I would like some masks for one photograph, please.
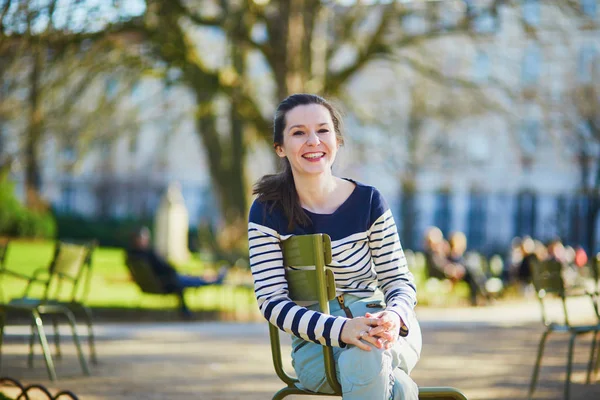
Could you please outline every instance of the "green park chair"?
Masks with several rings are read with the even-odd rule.
[[[321,312],[329,313],[329,301],[336,297],[334,273],[325,266],[332,261],[331,250],[331,241],[329,236],[324,234],[294,236],[282,242],[283,257],[285,266],[304,267],[315,267],[312,269],[286,270],[290,299],[297,301],[318,301]],[[281,389],[273,396],[273,400],[279,400],[291,395],[306,395],[341,396],[341,386],[337,380],[332,347],[323,346],[323,351],[326,377],[330,387],[334,389],[335,394],[316,393],[301,387],[297,378],[288,375],[284,370],[282,361],[279,328],[269,323],[269,330],[273,363],[277,375],[287,386]],[[445,387],[421,387],[419,391],[419,399],[452,400],[466,400],[465,396],[457,389]]]
[[[598,292],[591,293],[579,289],[571,290],[565,286],[563,275],[563,265],[557,261],[539,261],[532,264],[532,278],[534,287],[541,306],[542,320],[546,328],[541,337],[538,348],[538,352],[531,380],[528,399],[532,399],[536,386],[546,341],[551,332],[568,333],[570,336],[566,369],[566,378],[564,388],[564,400],[569,399],[569,395],[573,358],[574,343],[577,336],[589,333],[593,334],[590,356],[588,366],[586,384],[590,383],[598,331],[600,331],[600,316],[597,301]],[[586,296],[590,297],[595,316],[595,324],[587,325],[575,325],[570,323],[568,312],[568,298]],[[560,298],[562,306],[560,311],[562,319],[558,322],[551,321],[545,301],[548,295],[554,295]]]
[[[62,300],[57,298],[60,293],[60,283],[56,289],[55,296],[45,298],[45,304],[60,305],[68,308],[75,316],[82,315],[87,327],[87,338],[90,355],[90,360],[93,364],[97,364],[97,356],[95,346],[95,340],[93,326],[93,318],[91,308],[86,305],[88,296],[91,288],[92,270],[92,256],[94,251],[97,246],[97,242],[93,240],[78,244],[70,242],[60,242],[63,247],[62,261],[54,261],[58,266],[54,267],[63,280],[70,282],[71,291],[67,299]],[[40,275],[48,274],[48,267],[36,270],[26,289],[23,298],[29,298],[29,290],[36,281],[40,281]],[[85,254],[83,265],[79,264],[69,264],[68,257],[80,260],[77,255],[82,246]],[[60,346],[57,325],[54,317],[53,321],[56,347],[57,347],[57,356],[60,357]],[[71,247],[71,256],[66,248]]]
[[[83,355],[75,323],[75,317],[70,308],[75,301],[89,259],[93,246],[80,245],[58,242],[57,241],[53,258],[48,267],[36,270],[29,280],[22,297],[0,304],[0,357],[5,324],[9,311],[29,313],[32,319],[31,326],[32,332],[29,343],[30,349],[28,360],[29,367],[33,366],[35,332],[37,332],[42,348],[48,374],[51,380],[56,380],[56,372],[44,328],[41,315],[51,315],[54,327],[54,339],[58,358],[60,355],[60,341],[58,331],[58,321],[56,317],[61,315],[65,317],[71,328],[73,340],[76,347],[80,364],[85,375],[89,375],[89,370],[86,360]],[[43,285],[43,295],[39,298],[28,297],[32,288],[36,284]],[[72,285],[70,296],[68,300],[63,300],[61,296],[64,283]],[[94,342],[92,337],[90,342]]]

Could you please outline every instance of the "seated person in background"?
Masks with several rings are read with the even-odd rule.
[[[467,239],[464,233],[460,232],[452,232],[449,238],[450,251],[449,252],[448,261],[453,267],[455,271],[456,280],[463,280],[469,285],[470,291],[470,299],[472,305],[477,305],[477,295],[480,294],[487,299],[489,299],[489,295],[485,287],[486,277],[485,275],[478,265],[468,265],[465,260],[464,255],[467,248]]]
[[[186,288],[196,288],[213,284],[221,284],[224,280],[227,272],[226,268],[222,268],[219,272],[217,277],[213,279],[207,279],[203,277],[179,274],[171,264],[152,249],[150,243],[150,230],[146,227],[142,227],[135,232],[132,236],[131,246],[127,251],[127,258],[130,259],[134,258],[141,259],[148,263],[156,275],[164,286],[165,292],[171,292],[177,294],[180,300],[180,311],[183,317],[190,317],[192,314],[185,302],[183,291]]]
[[[447,261],[449,249],[448,244],[444,239],[441,230],[436,227],[429,227],[425,234],[424,241],[424,253],[426,261],[426,265],[428,276],[438,279],[444,279],[456,275],[460,271],[454,271]]]

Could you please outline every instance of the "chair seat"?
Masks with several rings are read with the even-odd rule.
[[[65,308],[59,301],[45,301],[41,299],[35,298],[29,298],[25,297],[23,298],[13,299],[5,305],[10,308],[22,310],[28,310],[37,309],[43,313],[65,313]]]
[[[570,326],[562,324],[555,323],[551,323],[548,327],[549,330],[557,332],[569,332],[577,334],[582,334],[591,332],[596,331],[600,331],[600,324],[596,325],[584,325]]]

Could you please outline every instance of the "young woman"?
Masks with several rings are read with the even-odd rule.
[[[259,308],[266,319],[292,335],[292,357],[294,368],[302,385],[309,390],[328,393],[333,392],[326,381],[323,364],[321,346],[333,346],[337,373],[345,400],[371,399],[381,400],[418,399],[418,387],[408,375],[419,359],[421,348],[421,333],[414,311],[416,292],[413,277],[408,269],[391,212],[381,195],[375,188],[332,175],[332,167],[338,149],[343,142],[341,118],[333,106],[319,96],[307,94],[294,94],[282,101],[277,108],[274,120],[274,149],[285,165],[283,171],[274,175],[266,175],[256,184],[254,192],[258,195],[250,210],[249,223],[249,243],[250,261]],[[321,314],[316,305],[304,307],[291,301],[288,295],[280,243],[291,235],[326,233],[332,238],[332,262],[328,267],[334,272],[338,297],[330,302],[331,315]]]

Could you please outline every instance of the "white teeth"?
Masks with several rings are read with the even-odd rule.
[[[324,153],[310,153],[312,154],[307,154],[302,157],[308,158],[311,159],[321,158],[320,157],[324,156]]]

